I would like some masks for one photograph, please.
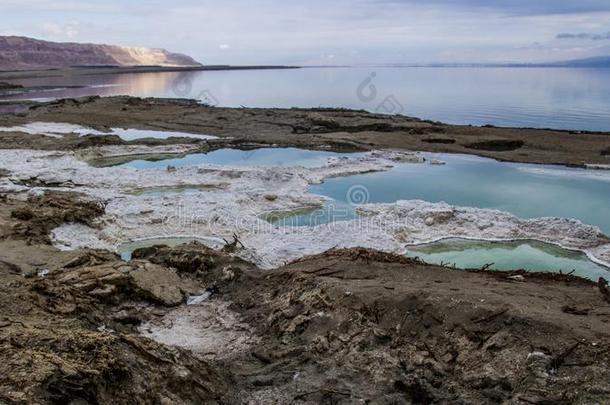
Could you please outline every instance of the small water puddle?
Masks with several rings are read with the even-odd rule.
[[[340,221],[346,221],[358,218],[358,216],[353,207],[348,203],[338,201],[335,201],[324,204],[321,208],[316,206],[307,207],[289,212],[272,212],[262,217],[276,227],[297,227],[322,225]]]
[[[229,185],[225,183],[219,183],[215,184],[203,184],[195,185],[173,186],[163,186],[155,187],[137,188],[129,190],[129,194],[137,196],[160,197],[170,194],[190,194],[208,191],[217,191],[225,188]]]
[[[112,128],[110,133],[106,135],[116,135],[126,141],[130,141],[149,138],[156,139],[183,138],[190,138],[207,140],[218,139],[217,136],[177,132],[170,131],[148,130],[132,129]]]
[[[153,155],[143,154],[121,155],[109,157],[91,159],[86,162],[91,166],[100,168],[107,167],[127,166],[130,162],[138,160],[144,160],[150,162],[154,162],[172,159],[178,159],[187,155],[183,153],[166,153],[164,154],[155,154]],[[168,167],[162,165],[160,167]]]
[[[160,245],[164,245],[169,247],[173,247],[194,242],[199,242],[213,249],[219,249],[223,247],[224,243],[221,239],[209,237],[210,238],[200,237],[195,238],[181,237],[176,237],[172,238],[156,238],[127,242],[122,244],[117,247],[117,252],[121,256],[121,260],[128,261],[132,260],[132,255],[135,250]]]
[[[583,253],[564,249],[554,245],[536,241],[524,241],[496,242],[456,239],[449,239],[438,242],[408,247],[406,255],[410,257],[417,257],[428,263],[449,265],[462,269],[480,269],[488,265],[490,270],[498,270],[502,271],[519,270],[536,271],[570,274],[597,281],[600,277],[609,278],[610,270],[593,262]]]
[[[102,160],[95,162],[95,166],[124,166],[139,169],[152,169],[165,168],[169,166],[177,167],[194,166],[204,164],[222,165],[236,167],[293,167],[297,166],[308,167],[316,167],[325,165],[330,157],[346,156],[342,153],[291,148],[259,148],[250,150],[228,149],[221,149],[205,153],[195,153],[182,156],[153,156],[147,157],[137,156],[128,161],[129,157],[122,157],[122,161],[113,163]],[[351,154],[351,156],[364,155],[357,153]]]

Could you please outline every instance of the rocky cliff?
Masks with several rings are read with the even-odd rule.
[[[188,56],[176,53],[172,53],[163,49],[124,47],[109,45],[86,44],[76,43],[58,43],[39,40],[23,37],[8,37],[0,36],[0,70],[14,70],[60,68],[76,66],[136,66],[147,65],[170,66],[197,66],[201,64]]]

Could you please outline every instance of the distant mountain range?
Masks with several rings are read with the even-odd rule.
[[[610,68],[610,56],[602,56],[598,57],[593,57],[589,58],[554,62],[530,63],[445,63],[415,64],[393,64],[385,65],[383,66],[398,67],[513,67],[517,68],[538,67],[567,67],[598,68]]]
[[[580,67],[610,67],[610,56],[602,56],[600,57],[594,57],[590,58],[567,61],[561,62],[556,62],[548,65],[551,66]]]
[[[78,67],[141,66],[188,67],[202,65],[187,55],[170,52],[164,49],[148,48],[126,47],[107,45],[72,43],[61,43],[45,41],[25,37],[7,36],[0,36],[0,70],[27,70]]]
[[[0,71],[55,69],[75,67],[134,67],[149,66],[172,67],[202,67],[201,63],[184,54],[170,52],[164,49],[154,48],[126,47],[111,45],[75,43],[62,43],[39,40],[27,37],[9,36],[0,36]],[[590,58],[555,62],[535,63],[442,63],[420,64],[387,64],[383,66],[406,67],[565,67],[610,68],[610,55]]]

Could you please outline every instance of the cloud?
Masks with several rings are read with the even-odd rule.
[[[60,39],[73,39],[77,37],[79,33],[78,27],[78,23],[59,24],[48,22],[42,24],[41,33],[47,37],[50,37]]]
[[[342,64],[519,61],[542,61],[595,56],[607,51],[606,31],[610,25],[610,0],[333,0],[311,0],[304,2],[273,0],[234,0],[223,2],[211,0],[173,0],[169,6],[165,0],[144,0],[136,2],[89,0],[0,0],[0,30],[51,40],[73,40],[131,46],[161,47],[187,54],[212,64],[325,64],[333,54],[333,63]]]
[[[561,33],[556,36],[557,39],[590,39],[592,34],[586,33]]]
[[[72,12],[99,13],[116,13],[124,11],[125,7],[120,4],[120,2],[112,1],[105,2],[91,1],[65,0],[0,0],[0,8],[5,11],[16,10],[23,12]]]
[[[580,39],[578,40],[588,39],[596,41],[605,40],[610,40],[610,32],[602,34],[584,33],[561,33],[556,36],[556,39]]]
[[[427,0],[427,4],[432,4],[466,10],[484,9],[495,10],[516,15],[527,15],[579,13],[606,12],[610,12],[610,1],[606,0],[490,0]],[[421,4],[422,0],[370,0],[378,4]]]

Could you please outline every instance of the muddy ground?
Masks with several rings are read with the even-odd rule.
[[[237,257],[238,242],[219,252],[196,243],[173,248],[159,246],[136,251],[128,264],[112,252],[87,250],[59,251],[51,245],[49,231],[64,223],[80,223],[94,227],[106,207],[77,193],[40,192],[0,194],[0,404],[8,403],[289,404],[350,404],[355,403],[388,404],[431,403],[590,404],[610,402],[610,293],[604,285],[565,275],[461,271],[425,264],[412,259],[364,249],[332,250],[267,272]],[[610,138],[602,134],[450,126],[402,117],[385,117],[358,111],[207,108],[187,101],[96,97],[45,104],[23,115],[0,117],[2,127],[36,121],[70,122],[102,129],[119,126],[191,132],[221,136],[218,142],[188,140],[204,149],[230,145],[240,147],[262,144],[355,150],[390,148],[479,154],[505,160],[572,164],[607,163]],[[117,137],[71,136],[56,138],[0,132],[0,148],[74,150],[96,145],[126,143]],[[185,139],[135,141],[141,144],[186,143]]]
[[[392,148],[424,151],[475,154],[506,161],[541,163],[557,163],[574,165],[595,164],[609,164],[610,134],[602,133],[446,125],[402,116],[388,116],[359,111],[336,109],[237,109],[208,107],[184,100],[141,99],[128,97],[89,98],[62,100],[37,106],[25,115],[0,117],[0,125],[4,126],[34,121],[66,122],[92,126],[99,129],[114,127],[130,127],[144,129],[162,129],[231,137],[234,144],[249,142],[311,148],[327,148],[353,150]],[[90,146],[98,142],[120,144],[120,139],[82,139],[67,137],[63,141],[35,136],[25,138],[16,134],[0,134],[0,148],[13,148],[72,149]],[[179,139],[164,142],[158,141],[152,143],[178,143]]]
[[[273,271],[263,271],[231,254],[231,247],[220,253],[196,243],[175,248],[155,247],[134,251],[134,260],[125,264],[113,252],[97,251],[60,252],[48,244],[48,229],[64,221],[88,223],[103,212],[103,207],[74,193],[48,193],[43,196],[5,195],[0,202],[0,403],[127,403],[180,404],[184,403],[253,404],[322,403],[333,404],[484,403],[557,404],[610,402],[610,305],[596,284],[569,276],[460,271],[427,265],[411,259],[363,249],[335,250],[300,260]],[[184,305],[188,298],[207,290],[210,297],[195,305]]]

